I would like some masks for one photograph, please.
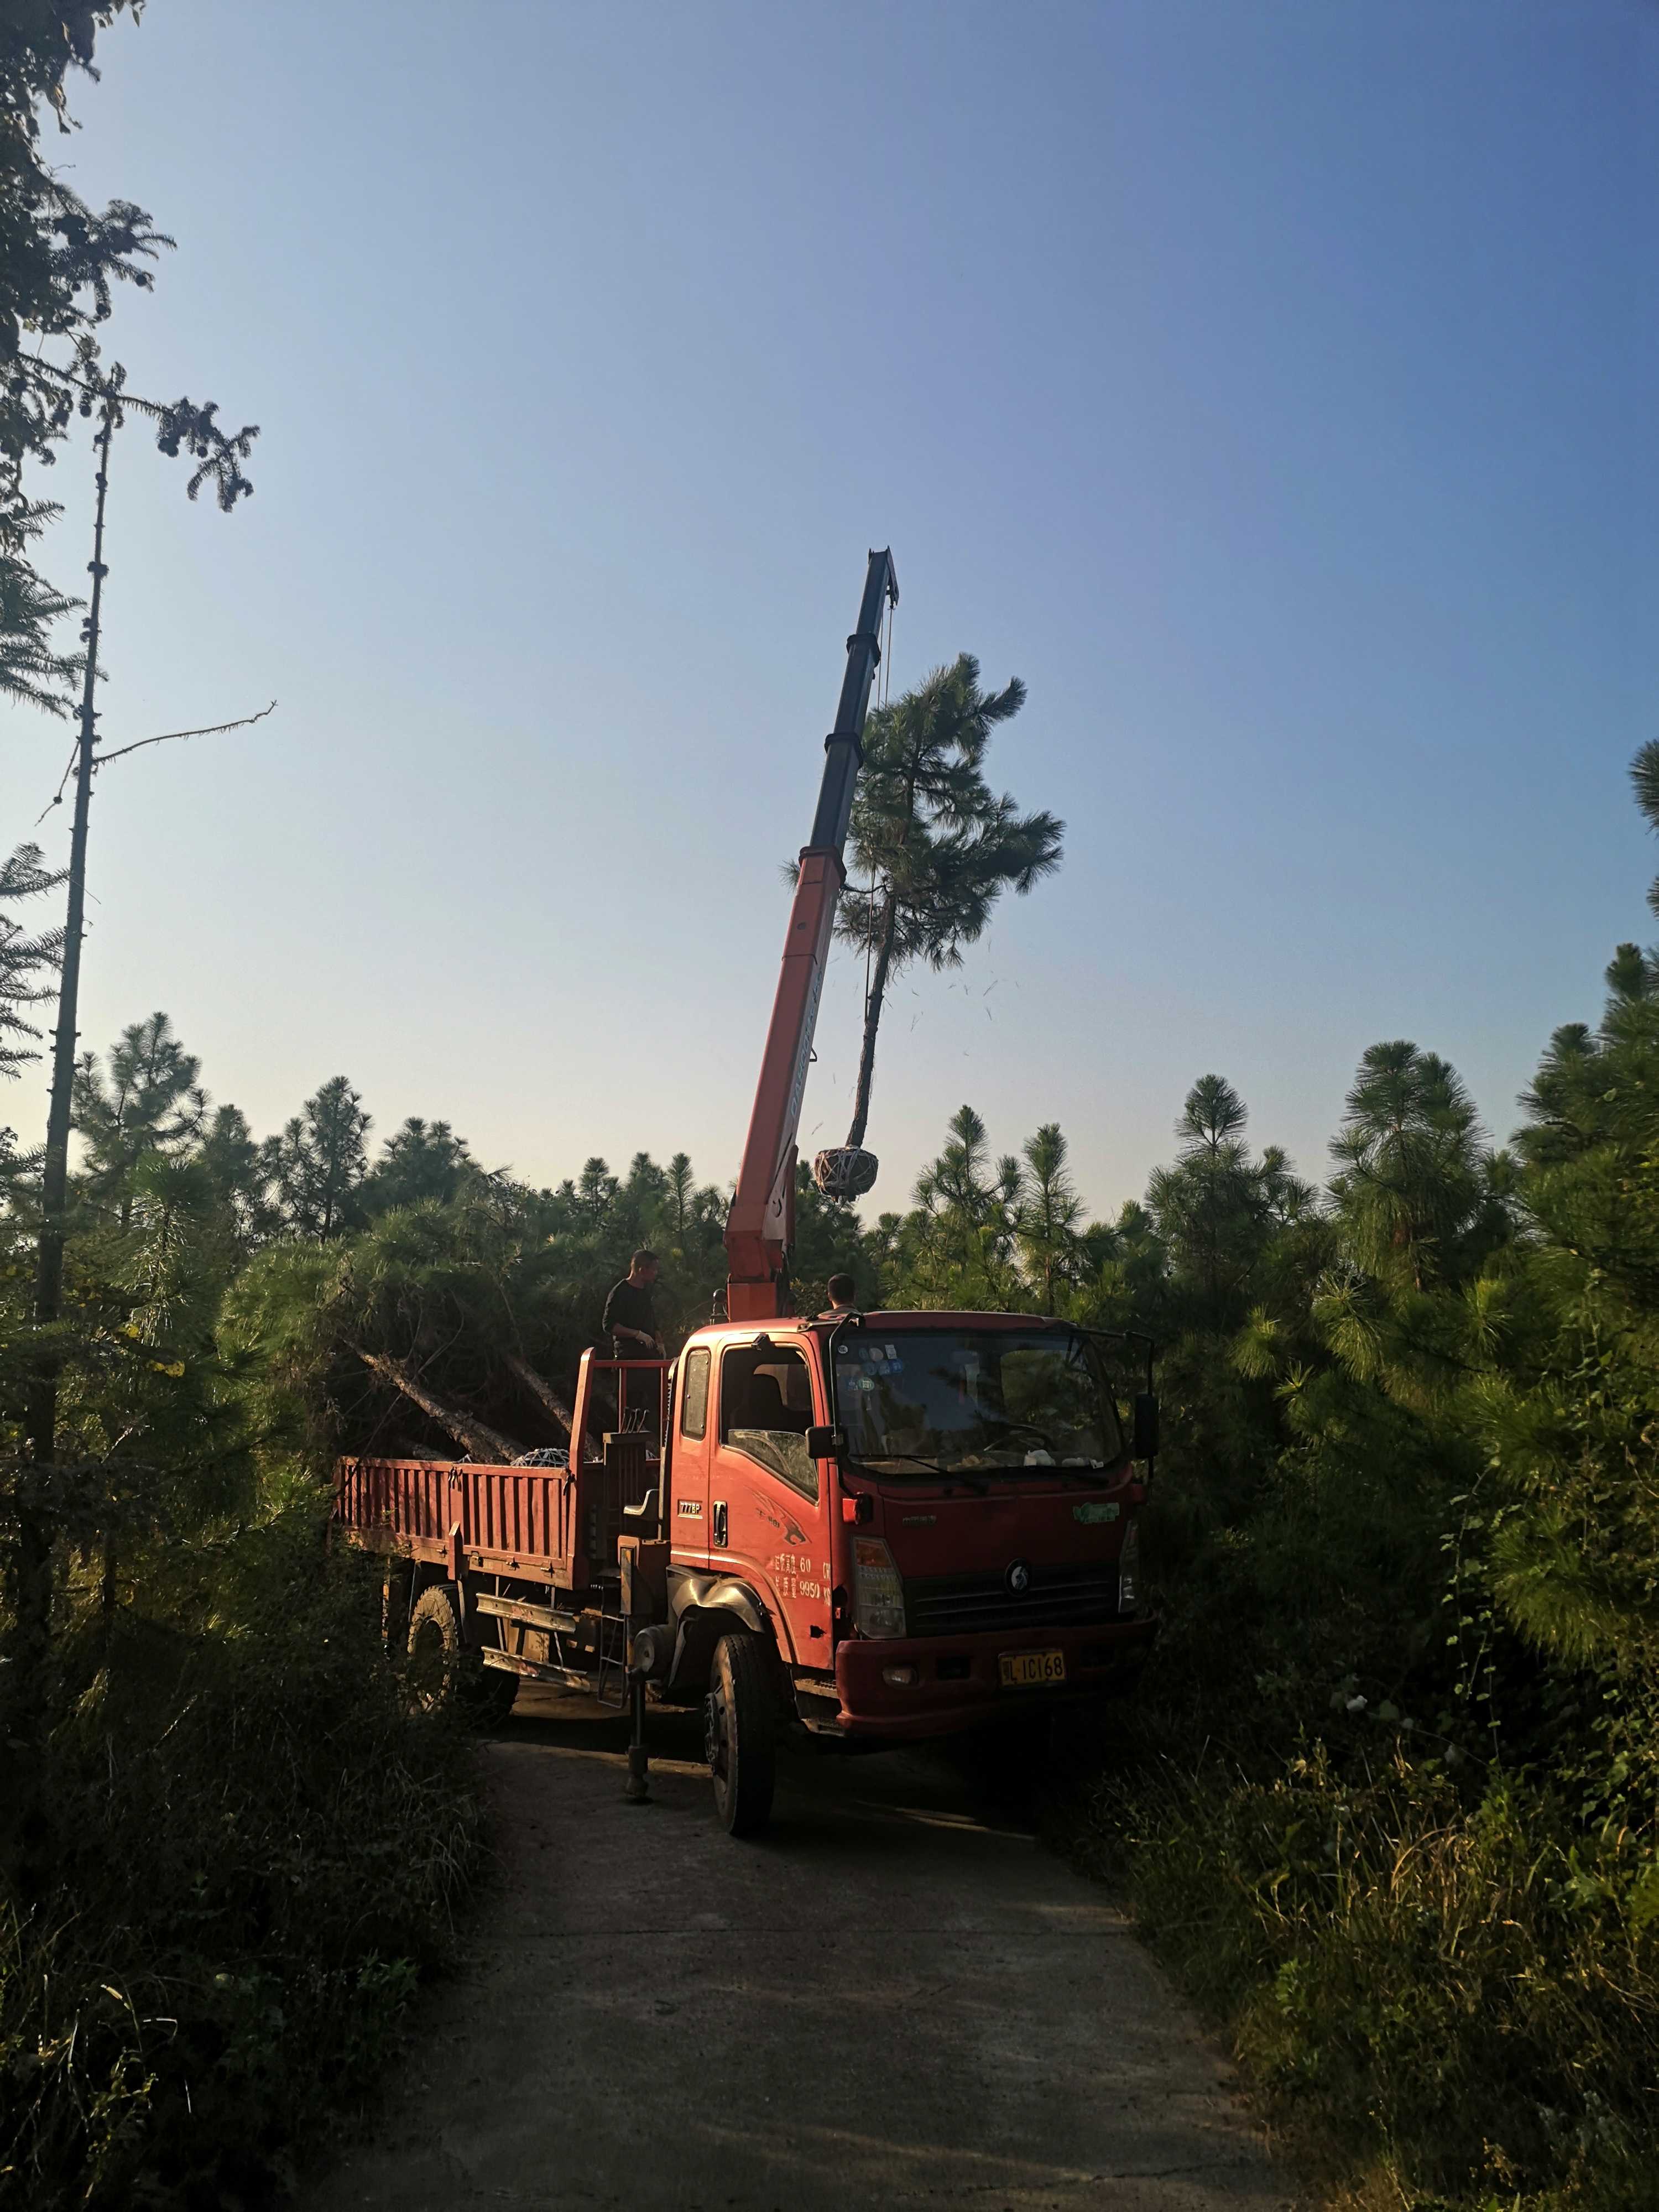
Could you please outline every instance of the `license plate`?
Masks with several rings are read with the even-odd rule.
[[[1006,1687],[1036,1686],[1062,1682],[1066,1678],[1065,1653],[1059,1650],[1000,1654],[1000,1684]]]

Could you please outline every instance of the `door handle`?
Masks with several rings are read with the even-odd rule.
[[[726,1501],[711,1501],[712,1540],[714,1547],[722,1549],[726,1547],[728,1528],[727,1507]]]

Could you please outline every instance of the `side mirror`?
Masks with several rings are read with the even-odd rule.
[[[809,1457],[816,1460],[837,1459],[846,1448],[846,1435],[842,1429],[825,1425],[813,1425],[806,1430],[805,1437],[805,1449]]]
[[[1132,1452],[1133,1459],[1150,1462],[1157,1456],[1159,1439],[1159,1403],[1157,1395],[1150,1390],[1137,1393],[1134,1400]]]

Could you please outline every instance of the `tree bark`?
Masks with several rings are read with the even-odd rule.
[[[507,1366],[563,1428],[568,1436],[572,1430],[574,1419],[573,1411],[538,1372],[519,1354],[508,1351],[503,1355]]]
[[[853,1118],[847,1141],[848,1150],[861,1147],[866,1129],[872,1094],[876,1040],[890,967],[897,920],[896,899],[890,887],[884,914],[881,937],[866,1005]]]
[[[106,499],[114,416],[113,403],[106,399],[98,438],[92,584],[88,610],[65,923],[41,1190],[41,1223],[37,1253],[34,1317],[38,1328],[50,1328],[61,1316],[67,1207],[67,1159],[71,1125],[90,794],[96,739],[94,701],[100,639]],[[39,1355],[26,1398],[26,1421],[36,1463],[49,1464],[55,1459],[60,1350],[53,1345]],[[50,1596],[50,1563],[45,1586]]]
[[[51,1823],[45,1786],[51,1717],[57,1531],[48,1490],[56,1456],[61,1347],[49,1336],[36,1345],[24,1401],[26,1450],[41,1475],[32,1498],[18,1502],[7,1725],[13,1748],[14,1858],[17,1884],[27,1911],[46,1892]],[[106,502],[114,414],[106,398],[98,434],[92,589],[88,606],[65,924],[41,1190],[41,1220],[37,1252],[33,1316],[38,1331],[50,1331],[61,1318],[67,1207],[67,1159],[70,1133],[90,793],[96,739],[94,696],[99,652]]]
[[[437,1400],[402,1362],[388,1355],[371,1352],[357,1346],[357,1355],[371,1370],[394,1387],[459,1441],[475,1459],[491,1464],[508,1464],[519,1456],[526,1447],[480,1419]]]

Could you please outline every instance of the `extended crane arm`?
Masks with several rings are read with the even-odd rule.
[[[783,1311],[786,1257],[792,1239],[797,1133],[836,903],[845,879],[843,860],[871,689],[880,656],[879,631],[885,605],[899,597],[890,550],[872,552],[856,629],[848,641],[848,661],[835,726],[825,742],[825,765],[810,843],[803,848],[775,1001],[743,1159],[725,1234],[728,1263],[727,1312],[733,1320],[772,1318]]]

